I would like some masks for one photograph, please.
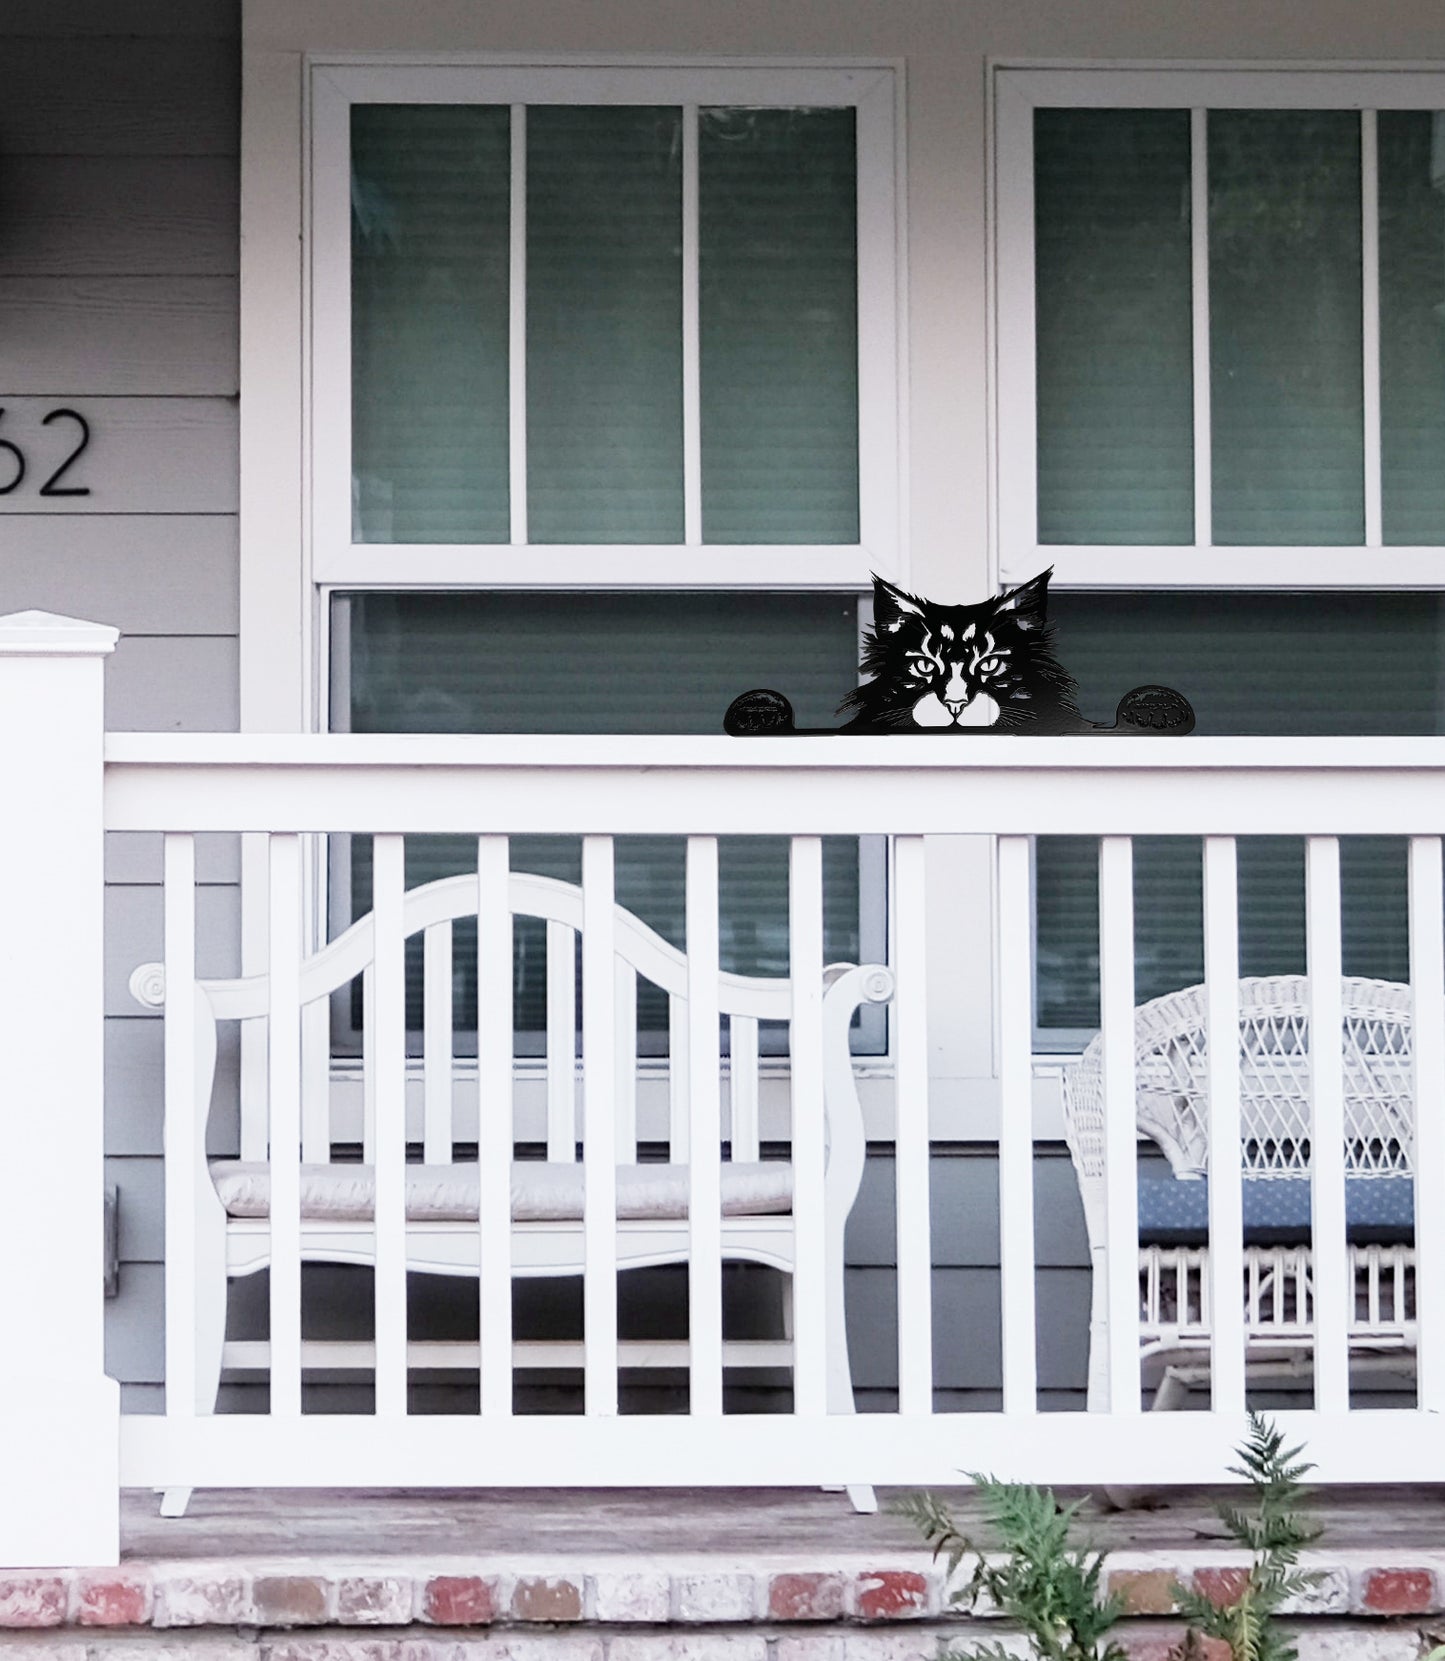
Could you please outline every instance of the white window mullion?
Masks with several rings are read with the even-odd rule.
[[[519,103],[511,105],[510,271],[509,282],[509,459],[510,539],[514,546],[526,545],[528,536],[526,325],[527,231],[526,106]]]
[[[687,103],[682,110],[683,149],[682,156],[682,258],[684,543],[691,548],[702,544],[700,400],[699,221],[699,106]]]
[[[1362,293],[1363,413],[1365,546],[1382,546],[1382,472],[1381,449],[1379,243],[1377,113],[1372,108],[1360,111],[1361,127]]]
[[[1197,547],[1212,546],[1212,449],[1210,361],[1208,169],[1208,111],[1203,108],[1191,109],[1191,164],[1192,342],[1194,454],[1194,537]]]

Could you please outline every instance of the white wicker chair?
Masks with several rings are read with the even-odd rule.
[[[1239,982],[1243,1173],[1251,1179],[1300,1179],[1310,1172],[1308,981],[1303,975],[1244,979]],[[1349,1178],[1408,1177],[1413,1171],[1413,1102],[1410,987],[1349,976],[1343,980],[1346,1173]],[[1204,1178],[1208,1163],[1207,1073],[1203,985],[1144,1003],[1135,1012],[1136,1105],[1138,1130],[1159,1145],[1178,1180]],[[1144,1245],[1140,1249],[1140,1331],[1145,1385],[1155,1387],[1155,1407],[1174,1405],[1182,1391],[1207,1378],[1210,1331],[1207,1246]],[[1253,1379],[1307,1372],[1312,1346],[1311,1254],[1308,1247],[1245,1245],[1246,1365]],[[1066,1137],[1079,1180],[1093,1267],[1088,1406],[1102,1408],[1107,1398],[1104,1147],[1101,1038],[1096,1037],[1063,1077]],[[1351,1244],[1355,1299],[1348,1332],[1353,1364],[1408,1371],[1414,1364],[1414,1246]]]

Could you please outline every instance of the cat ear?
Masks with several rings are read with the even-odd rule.
[[[1020,628],[1027,630],[1043,627],[1046,621],[1048,585],[1054,570],[1052,565],[1032,579],[1003,592],[995,603],[995,614],[1014,616]]]
[[[874,573],[874,626],[876,630],[896,631],[904,616],[923,617],[923,607],[921,602]]]

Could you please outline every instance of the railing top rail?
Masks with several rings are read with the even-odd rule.
[[[105,738],[107,765],[157,767],[415,768],[468,767],[625,769],[638,767],[739,772],[786,770],[986,773],[1088,771],[1126,774],[1161,770],[1205,773],[1220,769],[1351,772],[1361,768],[1445,770],[1445,736],[1375,737],[1116,737],[1105,734],[1050,737],[914,734],[883,736],[782,736],[741,739],[724,735],[393,735],[235,733],[112,733]]]
[[[198,735],[111,735],[106,744],[106,826],[113,830],[268,831],[391,831],[403,833],[820,834],[1434,834],[1445,828],[1445,738],[1323,739],[1243,738],[988,738],[984,739],[671,737]]]

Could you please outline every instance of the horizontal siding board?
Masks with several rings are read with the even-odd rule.
[[[63,0],[6,0],[0,15],[0,38],[25,35],[71,39],[80,36],[152,36],[236,39],[240,26],[240,0]]]
[[[162,834],[145,832],[108,832],[105,839],[105,878],[108,883],[159,884],[163,877]],[[232,834],[204,833],[194,838],[197,881],[206,884],[234,884],[240,882],[240,838]]]
[[[105,893],[104,1014],[155,1020],[159,1025],[159,1015],[146,1016],[129,992],[128,983],[132,971],[141,963],[158,960],[162,955],[163,911],[162,891],[154,886],[110,886]],[[202,887],[196,892],[197,971],[204,978],[225,978],[239,973],[239,889],[231,887]]]
[[[8,394],[76,399],[88,396],[230,396],[238,392],[238,283],[233,277],[0,277],[0,383]]]
[[[0,437],[19,447],[27,462],[18,486],[0,499],[0,520],[8,549],[12,522],[35,516],[72,518],[85,515],[154,514],[235,514],[238,507],[238,405],[228,398],[89,398],[77,393],[62,403],[57,397],[5,397],[0,400]],[[39,488],[75,452],[84,435],[68,415],[46,421],[56,410],[70,408],[84,418],[89,430],[83,449],[65,470],[60,487],[84,487],[86,496],[42,496]],[[5,484],[14,477],[14,462],[8,451],[0,460]]]
[[[108,624],[134,635],[235,635],[239,622],[238,523],[234,516],[173,515],[169,516],[8,516],[0,530],[0,615],[33,607]]]
[[[105,1148],[111,1156],[159,1155],[163,1148],[163,1038],[161,1022],[142,1014],[137,1005],[135,1015],[109,1017],[105,1023]],[[216,1080],[207,1139],[208,1154],[215,1158],[236,1158],[239,1147],[238,1089],[239,1069],[239,1041],[234,1022],[219,1034]]]
[[[234,731],[238,724],[238,653],[235,638],[140,636],[123,636],[106,669],[106,725],[110,731]]]
[[[59,275],[233,275],[239,270],[239,173],[235,158],[204,156],[125,157],[105,156],[11,156],[0,174],[0,276]]]
[[[118,1296],[105,1301],[105,1371],[122,1383],[156,1384],[164,1380],[164,1270],[160,1264],[140,1263],[126,1266],[120,1274]]]
[[[106,1157],[105,1180],[116,1185],[118,1192],[118,1255],[122,1264],[164,1262],[164,1161],[158,1156]]]
[[[0,155],[236,155],[239,151],[240,67],[238,38],[187,38],[168,35],[145,37],[74,38],[63,43],[41,36],[9,36],[0,52]],[[68,9],[64,2],[48,8],[57,13]]]
[[[936,1267],[996,1267],[999,1260],[997,1161],[995,1154],[936,1150],[931,1163],[932,1261]],[[1034,1162],[1036,1262],[1040,1267],[1071,1267],[1088,1263],[1088,1243],[1073,1165],[1063,1150],[1040,1150]],[[871,1150],[858,1198],[849,1219],[845,1245],[845,1262],[860,1266],[893,1266],[896,1262],[894,1163],[891,1152]]]

